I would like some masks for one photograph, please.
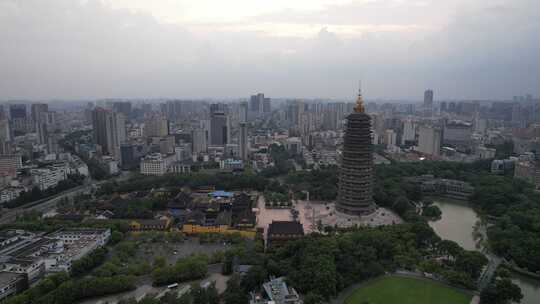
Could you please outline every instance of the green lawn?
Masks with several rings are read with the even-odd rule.
[[[469,304],[472,296],[465,293],[438,283],[426,280],[394,276],[389,277],[384,277],[370,282],[356,290],[345,300],[345,304],[440,304]]]

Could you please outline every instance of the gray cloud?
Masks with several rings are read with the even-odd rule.
[[[379,15],[370,15],[357,5],[331,7],[317,15],[296,13],[259,16],[259,21],[272,23],[323,24],[316,35],[308,38],[271,36],[256,30],[241,30],[223,30],[218,27],[204,31],[188,30],[180,25],[162,24],[150,15],[111,8],[94,0],[79,2],[69,0],[33,1],[0,0],[0,99],[23,98],[168,97],[242,97],[256,91],[263,91],[272,96],[321,97],[353,97],[358,78],[362,77],[368,97],[397,98],[419,98],[424,88],[433,87],[440,98],[507,98],[515,94],[532,93],[540,96],[540,64],[538,58],[540,42],[536,37],[540,29],[540,20],[533,15],[540,10],[540,4],[537,0],[477,1],[449,14],[447,22],[435,22],[433,16],[425,16],[436,7],[443,10],[444,6],[424,5],[411,6],[417,10],[408,13],[405,5],[390,7]],[[343,35],[332,30],[334,25],[391,24],[393,13],[396,25],[436,25],[434,29],[415,31],[367,31],[360,35]],[[443,16],[437,11],[433,11],[434,16]]]

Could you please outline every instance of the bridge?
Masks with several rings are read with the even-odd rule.
[[[489,284],[491,282],[496,270],[499,266],[502,263],[503,259],[492,254],[488,253],[486,253],[486,257],[488,258],[489,262],[487,266],[478,280],[478,289],[481,291],[486,288]]]

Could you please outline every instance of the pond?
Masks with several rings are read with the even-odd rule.
[[[480,220],[475,211],[464,202],[442,199],[435,199],[434,204],[439,207],[442,212],[441,219],[428,223],[441,238],[454,241],[467,250],[478,250],[477,242],[473,236],[475,224]],[[521,302],[523,304],[535,304],[540,303],[540,280],[536,280],[513,272],[512,277],[512,281],[521,287],[524,297]]]

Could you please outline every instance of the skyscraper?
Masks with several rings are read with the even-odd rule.
[[[115,112],[98,107],[92,111],[93,133],[95,143],[101,146],[103,153],[113,156],[118,156],[120,145],[126,139],[125,120],[124,116]]]
[[[6,119],[0,119],[0,155],[10,154],[11,152],[11,131],[9,123],[10,122]]]
[[[113,110],[118,113],[122,113],[125,117],[129,117],[131,114],[132,106],[131,102],[127,101],[126,102],[118,101],[113,103]]]
[[[432,116],[433,108],[433,97],[434,95],[433,90],[429,89],[424,92],[424,106],[425,116]]]
[[[230,130],[229,125],[229,121],[227,115],[223,112],[219,111],[215,111],[211,113],[210,128],[210,145],[215,146],[224,146],[228,143],[229,139],[229,134]]]
[[[365,111],[361,90],[359,92],[354,112],[347,116],[347,121],[343,141],[343,148],[339,178],[338,200],[336,206],[337,211],[352,215],[365,215],[370,214],[375,211],[375,204],[372,197],[373,169],[373,163],[371,129],[371,118]]]
[[[266,97],[266,98],[263,99],[263,113],[266,114],[270,113],[271,111],[271,98]]]
[[[244,123],[248,121],[248,111],[249,113],[248,107],[248,103],[246,102],[241,102],[239,108],[239,121],[240,123]]]
[[[240,146],[240,158],[244,161],[248,159],[248,140],[247,127],[246,123],[240,123],[240,136],[239,140]]]
[[[48,144],[49,134],[53,131],[55,120],[55,112],[45,111],[47,112],[39,112],[39,117],[36,119],[35,124],[36,131],[38,135],[38,142],[41,144]]]
[[[250,111],[257,114],[258,115],[263,109],[262,110],[264,99],[264,95],[263,93],[259,93],[255,95],[252,95],[250,98]]]
[[[433,126],[420,126],[418,133],[418,151],[426,155],[430,156],[435,157],[440,155],[441,141],[441,133],[440,129]]]
[[[11,104],[9,110],[10,108],[10,118],[12,123],[12,127],[13,131],[24,133],[27,132],[28,118],[27,120],[26,104]]]
[[[48,104],[42,103],[35,103],[31,105],[31,112],[32,126],[34,131],[37,132],[38,125],[41,118],[41,114],[47,112],[48,112]]]
[[[146,118],[144,128],[144,135],[147,137],[161,137],[169,135],[169,123],[166,117],[162,115],[154,115]]]
[[[207,151],[207,139],[206,130],[202,128],[199,128],[192,131],[192,153],[195,154],[206,153]]]

